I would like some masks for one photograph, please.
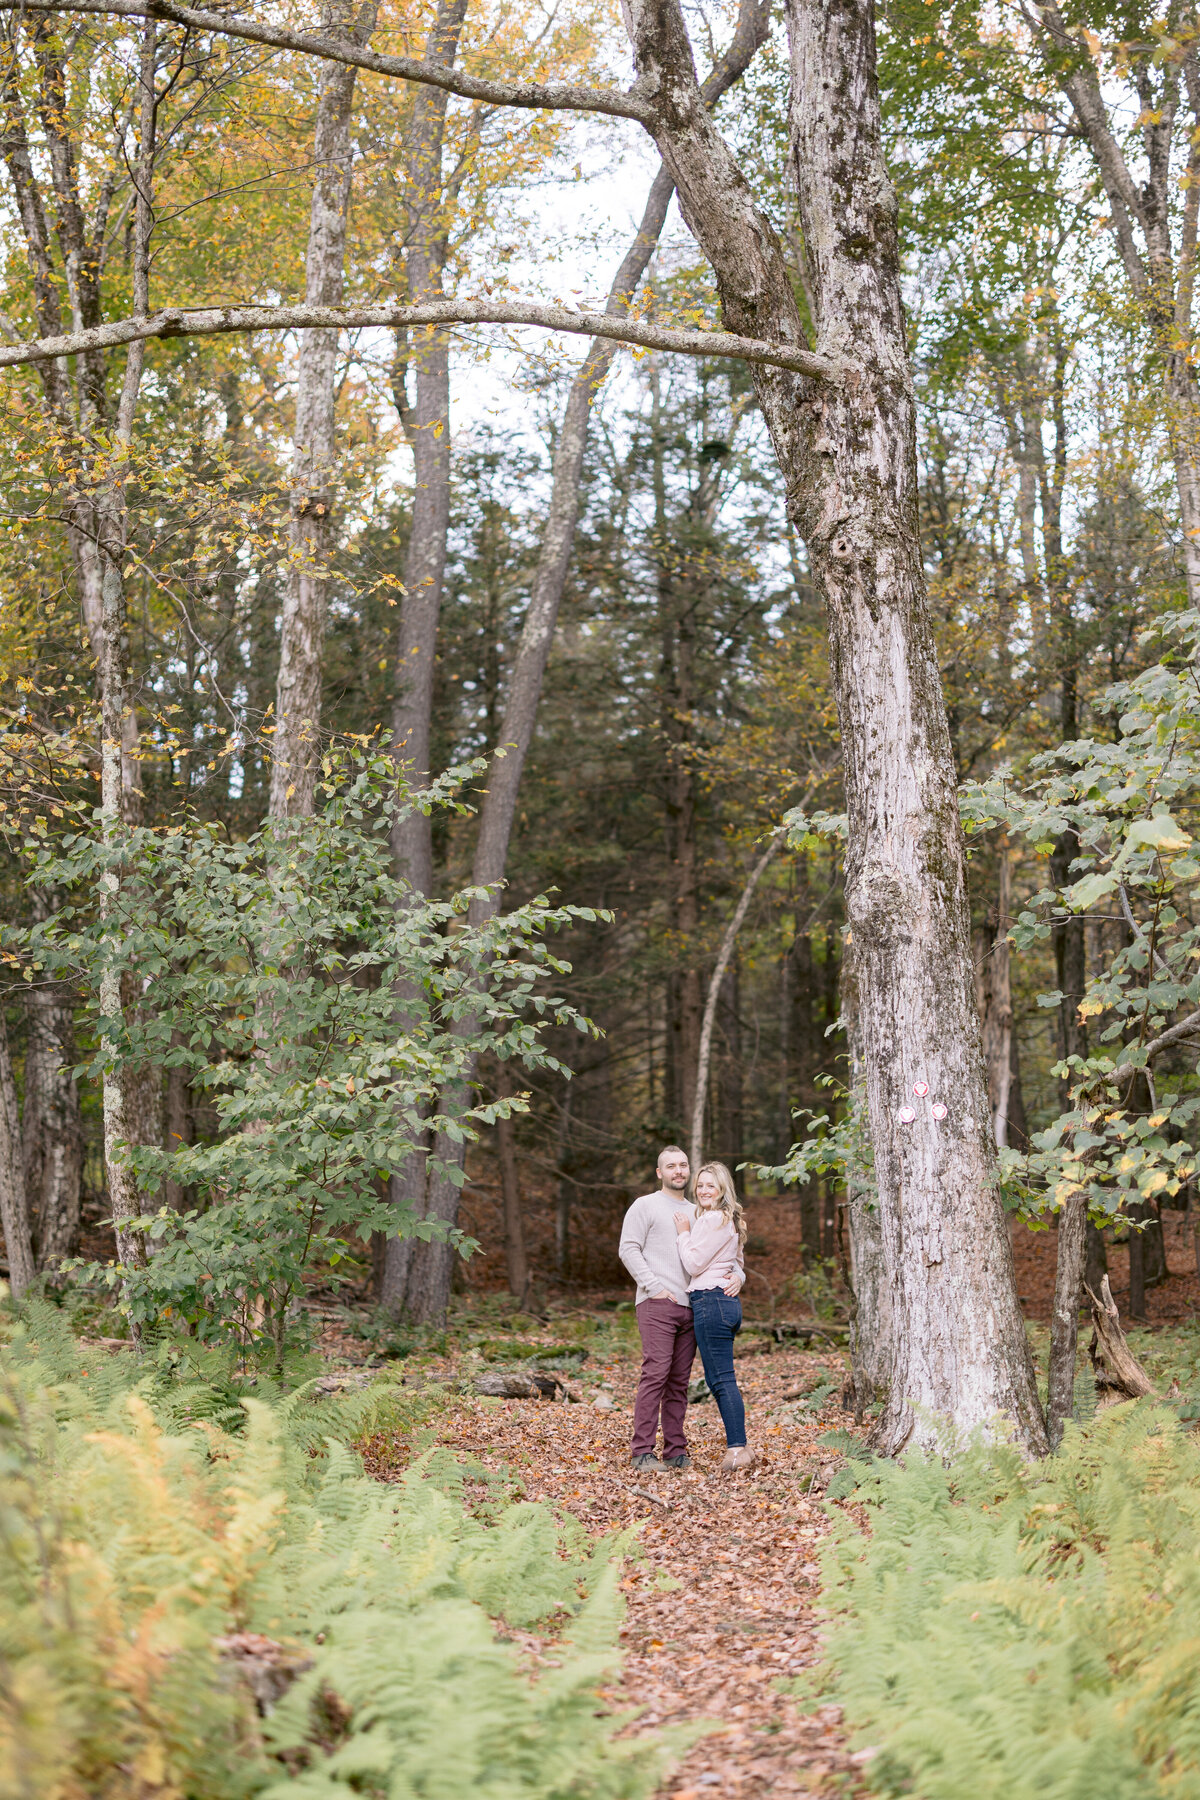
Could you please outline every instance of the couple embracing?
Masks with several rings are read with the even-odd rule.
[[[708,1386],[716,1400],[728,1440],[722,1470],[748,1469],[756,1460],[746,1441],[745,1410],[734,1372],[733,1341],[742,1325],[742,1307],[737,1297],[744,1282],[743,1249],[747,1227],[729,1170],[720,1162],[705,1163],[697,1173],[689,1201],[689,1159],[678,1146],[666,1146],[657,1160],[658,1190],[634,1200],[624,1217],[619,1248],[620,1260],[637,1284],[636,1309],[643,1355],[634,1413],[632,1459],[635,1469],[684,1471],[691,1465],[684,1430],[688,1384],[695,1351],[699,1349]],[[661,1412],[664,1451],[659,1459],[655,1446]]]

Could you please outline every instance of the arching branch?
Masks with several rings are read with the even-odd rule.
[[[837,384],[849,372],[833,360],[793,345],[760,341],[725,332],[681,330],[649,322],[531,302],[502,302],[487,300],[447,300],[407,306],[396,304],[339,307],[283,306],[167,307],[145,318],[126,318],[80,332],[0,347],[0,368],[19,366],[150,339],[323,328],[399,327],[442,327],[459,324],[527,326],[585,336],[606,338],[632,346],[700,357],[716,356],[775,366]]]

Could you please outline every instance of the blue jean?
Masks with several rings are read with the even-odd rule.
[[[745,1408],[734,1373],[733,1340],[742,1328],[742,1309],[740,1300],[728,1297],[720,1288],[695,1290],[689,1295],[697,1346],[701,1356],[706,1382],[716,1400],[725,1430],[728,1448],[746,1446]]]

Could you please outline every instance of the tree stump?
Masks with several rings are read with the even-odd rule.
[[[1154,1396],[1155,1390],[1144,1370],[1131,1351],[1120,1323],[1118,1309],[1112,1295],[1107,1273],[1101,1283],[1101,1298],[1097,1298],[1090,1287],[1086,1288],[1092,1312],[1093,1332],[1089,1350],[1097,1392],[1098,1408],[1114,1404],[1126,1399]]]

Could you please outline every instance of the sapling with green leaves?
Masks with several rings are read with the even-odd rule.
[[[1104,936],[1119,940],[1089,977],[1078,1014],[1092,1023],[1095,1050],[1087,1056],[1072,1056],[1053,1071],[1068,1079],[1073,1106],[1033,1138],[1030,1153],[1002,1152],[1005,1178],[1016,1203],[1032,1218],[1060,1217],[1058,1289],[1051,1357],[1052,1437],[1069,1412],[1082,1275],[1078,1254],[1085,1215],[1101,1226],[1121,1221],[1136,1233],[1144,1206],[1178,1196],[1195,1173],[1200,1093],[1193,1057],[1180,1055],[1200,1040],[1200,865],[1187,823],[1200,804],[1200,615],[1190,609],[1159,620],[1142,642],[1157,658],[1142,674],[1109,688],[1094,707],[1117,720],[1113,739],[1079,739],[1033,760],[1027,779],[1017,784],[1007,771],[964,791],[964,813],[976,829],[1002,823],[1047,855],[1066,832],[1078,843],[1066,886],[1043,888],[1019,916],[1010,936],[1020,951],[1049,939],[1055,917],[1078,914],[1117,928]],[[1058,992],[1038,996],[1043,1007],[1059,1006]]]
[[[59,912],[27,933],[23,954],[89,995],[97,1047],[90,1072],[100,1074],[106,1055],[131,1065],[185,1069],[193,1090],[207,1094],[217,1125],[207,1142],[126,1148],[144,1206],[136,1226],[151,1250],[144,1267],[111,1264],[88,1271],[120,1289],[131,1324],[179,1320],[200,1337],[266,1338],[281,1356],[289,1313],[311,1265],[338,1267],[352,1235],[443,1236],[467,1256],[476,1246],[464,1232],[396,1207],[387,1196],[389,1176],[424,1149],[424,1120],[440,1094],[462,1094],[454,1114],[443,1113],[442,1136],[460,1141],[525,1103],[519,1095],[484,1105],[460,1082],[467,1060],[485,1051],[503,1061],[570,1074],[541,1042],[544,1026],[589,1023],[552,991],[568,969],[545,941],[561,925],[596,914],[538,899],[471,925],[472,889],[440,902],[418,895],[392,872],[388,836],[398,811],[463,805],[455,796],[462,769],[419,794],[405,788],[384,748],[360,743],[326,756],[317,812],[310,818],[268,823],[242,841],[184,815],[160,829],[127,829],[118,847],[91,829],[70,834],[53,850],[38,848],[33,879],[67,896]],[[115,976],[137,980],[145,1001],[135,1018],[100,1016],[100,998]],[[115,853],[131,875],[120,889],[119,912],[94,905],[100,876]],[[183,1212],[153,1201],[168,1179],[196,1198]]]

